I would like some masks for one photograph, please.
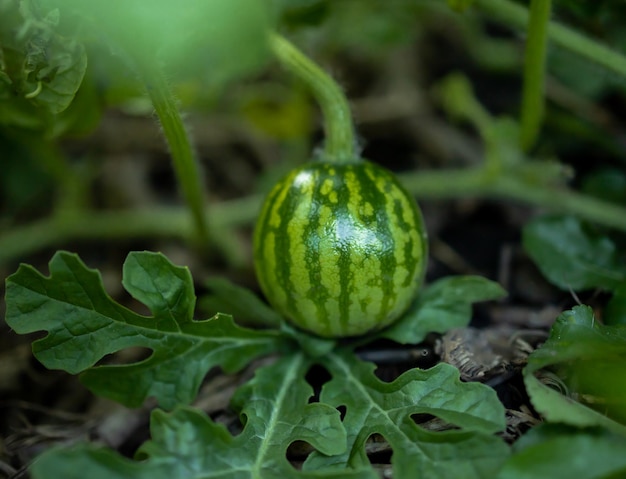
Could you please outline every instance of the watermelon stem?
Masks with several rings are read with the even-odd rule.
[[[360,159],[355,140],[354,127],[348,101],[338,84],[321,68],[299,50],[285,38],[273,32],[270,36],[270,45],[275,55],[282,65],[310,88],[322,111],[326,139],[325,142],[323,156],[324,160],[336,163],[352,163]]]

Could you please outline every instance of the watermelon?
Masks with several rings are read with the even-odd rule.
[[[310,162],[293,170],[275,185],[265,200],[254,233],[254,261],[256,273],[262,290],[273,307],[296,326],[323,337],[336,338],[355,336],[383,328],[398,319],[411,303],[423,280],[427,261],[427,239],[421,213],[415,201],[391,172],[367,160],[341,164],[319,161]]]

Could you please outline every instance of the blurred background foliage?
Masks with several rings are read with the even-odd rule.
[[[102,179],[108,150],[157,139],[147,133],[153,112],[137,70],[153,63],[163,69],[176,93],[197,146],[213,199],[226,199],[264,190],[281,171],[308,158],[322,140],[318,111],[307,90],[273,63],[263,37],[270,26],[289,37],[340,82],[352,102],[364,154],[398,171],[466,165],[481,157],[479,142],[469,126],[449,121],[437,87],[449,74],[459,72],[468,77],[478,101],[491,115],[518,117],[525,33],[493,20],[471,1],[453,2],[468,7],[456,12],[444,0],[265,0],[156,2],[126,1],[116,4],[70,0],[0,0],[0,147],[3,172],[0,181],[0,225],[5,230],[72,204],[106,207],[121,202],[106,195]],[[626,80],[552,44],[548,51],[547,118],[534,155],[557,158],[576,172],[571,183],[589,194],[624,204],[625,129],[621,118],[626,107],[623,84]],[[621,1],[555,0],[552,17],[622,52],[626,46],[626,8]],[[220,175],[234,176],[247,167],[251,179],[235,191],[222,191]],[[233,161],[231,174],[223,166],[231,156],[262,155],[248,166]],[[124,136],[114,129],[117,121],[143,125]],[[150,173],[172,189],[165,164]],[[204,149],[217,136],[223,144],[205,153]],[[162,196],[170,203],[177,195],[170,192]]]

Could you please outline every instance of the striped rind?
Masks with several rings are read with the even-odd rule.
[[[414,199],[405,191],[390,171],[364,160],[354,163],[337,165],[324,162],[311,162],[294,170],[276,184],[265,200],[254,234],[254,262],[260,286],[272,306],[297,326],[324,337],[343,337],[360,335],[389,325],[403,313],[412,301],[423,279],[427,258],[427,240],[421,214]]]

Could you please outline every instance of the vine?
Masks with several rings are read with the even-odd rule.
[[[617,74],[626,79],[626,57],[620,53],[566,26],[550,21],[547,26],[548,37],[556,44],[577,54],[589,61]],[[528,9],[509,0],[475,0],[475,4],[480,10],[496,19],[517,29],[525,30],[529,24],[530,13]]]
[[[526,48],[522,100],[520,144],[523,150],[528,151],[535,142],[539,133],[544,113],[544,91],[547,42],[547,30],[551,9],[551,0],[532,0],[530,10],[527,44]]]
[[[195,155],[187,132],[184,125],[174,96],[162,72],[158,66],[151,67],[145,62],[137,62],[151,100],[162,127],[171,155],[175,172],[186,202],[194,222],[196,239],[200,245],[207,244],[209,236],[205,210],[205,204],[204,185],[198,161]]]

